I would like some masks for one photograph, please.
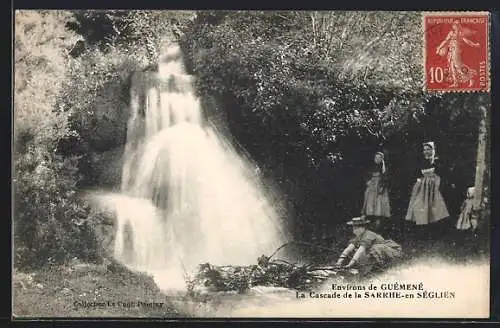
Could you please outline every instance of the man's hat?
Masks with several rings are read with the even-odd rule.
[[[362,217],[354,217],[348,222],[346,223],[349,225],[358,226],[362,226],[366,225],[370,223],[371,222]]]

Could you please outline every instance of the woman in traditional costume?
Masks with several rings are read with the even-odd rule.
[[[386,219],[391,217],[391,210],[390,206],[387,182],[387,173],[384,158],[384,154],[381,152],[377,152],[374,157],[374,164],[370,172],[370,177],[366,183],[366,187],[364,195],[364,200],[361,215],[364,217],[375,220],[375,224],[377,228],[379,227],[382,219]]]
[[[409,204],[405,220],[415,223],[418,226],[423,227],[449,217],[448,209],[441,192],[441,186],[444,184],[442,180],[442,169],[439,164],[436,155],[435,146],[434,142],[427,142],[423,144],[423,152],[424,158],[418,167],[416,180],[413,187]]]

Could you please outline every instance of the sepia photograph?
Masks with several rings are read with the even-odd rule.
[[[137,318],[175,320],[183,318],[364,318],[481,319],[490,317],[490,182],[491,171],[490,16],[488,12],[347,11],[171,10],[17,10],[13,13],[12,254],[12,319],[75,318]]]

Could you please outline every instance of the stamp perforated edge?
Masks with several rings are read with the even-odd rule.
[[[423,83],[422,87],[423,91],[430,94],[459,93],[490,93],[491,85],[491,32],[491,13],[488,11],[423,11],[421,14],[421,24],[423,43],[422,51],[423,61],[422,74],[423,72]],[[487,42],[487,74],[488,76],[487,89],[477,90],[479,89],[468,89],[464,88],[455,90],[451,90],[447,89],[439,90],[434,89],[432,90],[427,89],[426,84],[426,41],[425,18],[428,16],[466,16],[468,15],[472,16],[479,15],[486,15],[488,19],[487,20],[486,36]]]

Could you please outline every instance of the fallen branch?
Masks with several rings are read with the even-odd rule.
[[[285,260],[279,259],[273,260],[272,258],[282,249],[291,244],[298,244],[307,245],[320,248],[320,246],[305,242],[299,241],[292,241],[278,247],[270,256],[263,255],[257,259],[257,265],[241,266],[214,266],[208,263],[201,264],[193,280],[188,283],[195,288],[208,289],[215,292],[226,291],[235,291],[242,293],[255,286],[280,287],[298,289],[309,289],[314,285],[323,283],[327,279],[334,277],[338,277],[340,273],[347,271],[336,266],[327,266],[314,263],[303,264],[291,263]],[[333,250],[322,246],[332,252]]]

